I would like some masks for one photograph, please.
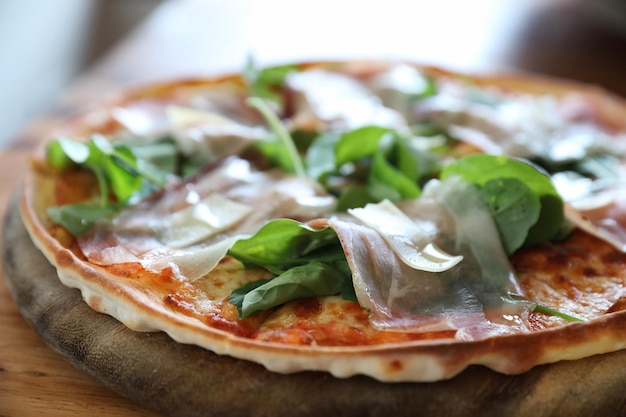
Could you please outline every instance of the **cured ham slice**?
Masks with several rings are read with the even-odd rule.
[[[623,196],[623,189],[620,189],[621,192],[603,204],[589,209],[576,209],[569,205],[565,206],[565,213],[566,217],[572,224],[610,244],[621,251],[626,253],[626,200]]]
[[[131,262],[140,262],[147,270],[158,271],[169,267],[182,278],[196,280],[213,269],[236,240],[254,233],[269,220],[280,217],[308,220],[331,213],[335,207],[335,199],[321,191],[319,185],[309,180],[291,177],[276,171],[258,171],[243,159],[232,157],[223,161],[211,171],[191,182],[181,184],[159,196],[142,202],[123,211],[112,221],[102,219],[88,234],[77,238],[81,249],[89,261],[101,265]]]
[[[592,119],[590,115],[592,103],[585,104],[578,95],[558,99],[551,96],[537,96],[520,94],[513,97],[490,91],[443,82],[439,94],[424,100],[416,111],[421,119],[433,122],[446,129],[451,136],[472,144],[484,152],[526,158],[540,157],[548,161],[564,162],[581,159],[592,153],[603,152],[623,154],[626,150],[624,135],[610,132]]]
[[[382,232],[348,217],[333,217],[329,223],[336,231],[344,248],[352,272],[355,289],[359,303],[371,312],[371,323],[380,329],[398,331],[424,331],[457,330],[456,338],[472,340],[500,334],[528,332],[527,314],[533,309],[532,304],[516,302],[509,295],[522,293],[500,243],[497,230],[490,215],[472,186],[453,178],[444,182],[432,181],[426,188],[422,198],[402,204],[404,213],[422,227],[407,228],[405,232],[393,230],[395,240],[418,242],[428,238],[447,252],[462,255],[464,259],[443,272],[433,272],[413,267],[402,260]],[[413,236],[422,231],[423,236]]]

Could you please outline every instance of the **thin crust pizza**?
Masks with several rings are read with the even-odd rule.
[[[476,363],[506,374],[522,373],[539,364],[576,359],[626,348],[626,172],[626,103],[594,87],[530,76],[470,76],[404,62],[353,61],[295,64],[259,69],[250,63],[241,75],[180,81],[141,88],[73,117],[45,140],[33,156],[31,172],[24,181],[20,212],[34,242],[54,266],[63,284],[79,289],[88,305],[138,331],[164,331],[175,340],[261,364],[273,372],[324,371],[341,378],[361,374],[386,382],[443,380]]]

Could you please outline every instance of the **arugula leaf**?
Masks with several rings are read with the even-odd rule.
[[[93,223],[102,218],[108,216],[117,211],[120,207],[112,206],[102,207],[102,206],[86,204],[69,204],[61,206],[48,208],[47,212],[50,218],[53,222],[62,226],[68,230],[72,235],[77,236],[85,232]]]
[[[380,144],[387,134],[393,135],[394,133],[391,129],[377,126],[366,126],[344,133],[339,140],[335,147],[335,163],[338,168],[347,163],[356,161],[360,159],[374,155],[379,149]]]
[[[489,181],[479,189],[482,198],[488,207],[492,215],[500,233],[505,251],[510,254],[523,245],[532,226],[538,221],[541,210],[541,203],[539,197],[524,182],[517,178],[498,178]]]
[[[126,205],[136,202],[152,191],[165,185],[165,178],[172,173],[160,170],[149,162],[138,158],[131,147],[121,144],[113,144],[101,135],[93,135],[88,142],[81,142],[62,137],[51,141],[47,147],[47,157],[50,164],[58,169],[69,169],[75,167],[82,167],[93,172],[97,180],[100,192],[100,205],[86,204],[80,204],[49,208],[48,212],[52,221],[63,226],[73,234],[81,234],[100,217],[111,213]],[[109,198],[112,193],[116,197],[116,202],[112,203]],[[144,154],[148,147],[144,147]],[[167,166],[172,167],[171,162]],[[160,152],[162,157],[163,148]]]
[[[46,150],[48,162],[54,167],[61,170],[68,169],[76,165],[84,163],[89,156],[89,149],[87,145],[79,142],[74,141],[64,137],[62,137],[48,143]]]
[[[335,171],[336,166],[335,155],[335,147],[342,136],[338,133],[332,132],[319,135],[311,144],[307,149],[306,158],[306,164],[307,176],[321,183],[323,183],[328,175]]]
[[[347,281],[352,286],[351,275],[347,275],[339,268],[324,262],[313,261],[307,264],[291,268],[275,278],[268,280],[263,280],[251,283],[233,292],[230,297],[230,302],[237,307],[240,318],[245,318],[264,310],[272,308],[297,299],[320,296],[328,296],[343,293]]]
[[[294,165],[289,151],[281,141],[268,139],[256,142],[252,145],[256,149],[272,164],[279,167],[284,171],[290,173],[294,173],[295,171]]]
[[[111,185],[111,188],[118,201],[123,202],[129,201],[133,195],[139,191],[142,187],[144,180],[137,172],[137,161],[134,155],[130,149],[126,147],[116,148],[116,152],[112,152],[109,157],[105,157],[101,162]]]
[[[410,199],[419,197],[421,191],[417,183],[417,165],[416,160],[410,157],[410,153],[400,150],[399,153],[405,156],[400,159],[400,167],[395,167],[388,159],[384,150],[379,150],[374,156],[368,179],[369,187],[369,191],[375,201],[380,201],[385,199],[394,200],[398,200],[403,198]]]
[[[331,192],[339,196],[339,206],[340,210],[361,206],[369,202],[377,202],[383,199],[397,200],[404,198],[417,198],[422,192],[417,182],[419,175],[417,158],[408,146],[406,139],[389,128],[377,126],[365,126],[339,135],[335,133],[320,135],[309,148],[306,158],[308,174],[321,183]]]
[[[87,144],[65,138],[59,138],[49,143],[47,150],[48,160],[51,165],[61,169],[65,169],[75,166],[81,166],[94,172],[99,183],[104,206],[108,204],[109,191],[113,192],[119,202],[126,203],[147,184],[156,187],[163,187],[165,183],[165,177],[171,173],[161,171],[148,162],[137,158],[134,152],[130,147],[118,144],[114,145],[105,138],[99,135],[93,135]]]
[[[289,219],[277,219],[267,223],[256,234],[249,238],[238,240],[231,248],[228,254],[239,260],[246,265],[261,266],[275,274],[279,274],[294,266],[306,263],[313,259],[328,261],[333,261],[345,257],[335,233],[330,227],[320,228],[314,228],[306,224]]]
[[[255,290],[259,287],[271,281],[272,278],[268,279],[263,279],[247,283],[235,290],[230,294],[229,299],[230,303],[237,307],[238,313],[239,318],[244,318],[244,313],[243,315],[242,309],[245,297],[249,293]],[[248,312],[247,316],[255,314],[253,313],[251,314]],[[263,311],[260,309],[254,312],[258,312]]]
[[[551,308],[538,304],[536,304],[534,310],[543,314],[559,317],[571,322],[585,322],[586,320]]]
[[[268,223],[253,236],[236,242],[228,253],[248,266],[260,266],[277,275],[274,279],[259,281],[247,284],[233,292],[230,297],[231,303],[237,306],[240,317],[244,318],[256,313],[299,298],[339,294],[350,300],[356,300],[349,267],[336,233],[330,227],[316,228],[290,219],[277,219]]]
[[[126,144],[137,158],[137,163],[141,171],[151,171],[151,176],[161,179],[157,182],[163,181],[166,176],[179,174],[180,164],[180,153],[177,146],[173,140],[168,137],[152,143]]]
[[[457,175],[478,187],[485,202],[489,207],[499,229],[503,244],[509,254],[522,246],[528,246],[548,241],[559,235],[564,224],[563,201],[548,176],[529,163],[504,156],[477,154],[459,159],[444,168],[441,174],[442,179],[452,175]],[[539,213],[535,219],[537,209]]]
[[[534,301],[526,299],[514,294],[508,294],[508,296],[502,298],[507,302],[520,303],[527,303],[532,306],[534,312],[535,311],[547,315],[558,317],[571,322],[583,322],[587,321],[586,319],[574,316],[564,312],[546,306],[538,303]]]
[[[295,172],[297,176],[305,177],[306,175],[302,159],[289,132],[270,107],[264,100],[258,97],[249,97],[246,103],[260,112],[266,120],[278,138],[277,149],[273,146],[265,149],[271,151],[269,157],[274,156],[274,160],[280,163],[283,169],[288,172]]]
[[[364,207],[366,204],[374,202],[376,200],[370,191],[370,188],[366,186],[355,186],[347,188],[339,197],[337,204],[337,211],[347,211],[353,208]]]
[[[282,98],[280,94],[280,88],[284,83],[285,79],[289,73],[299,70],[296,65],[283,65],[268,67],[262,69],[258,68],[252,56],[249,56],[245,65],[243,73],[244,78],[248,84],[251,96],[254,96],[270,100],[282,106]]]

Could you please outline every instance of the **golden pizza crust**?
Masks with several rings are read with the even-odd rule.
[[[224,262],[206,278],[193,283],[181,283],[163,274],[147,273],[137,264],[103,268],[85,261],[70,234],[48,220],[46,209],[58,204],[59,193],[69,200],[81,198],[81,177],[71,176],[61,180],[62,174],[46,168],[40,150],[33,157],[33,168],[24,181],[21,208],[25,224],[35,244],[57,269],[60,280],[66,285],[80,290],[86,302],[95,310],[113,316],[130,328],[139,331],[164,331],[178,342],[198,345],[217,353],[257,362],[275,372],[288,373],[309,370],[324,371],[341,378],[362,374],[387,382],[412,381],[435,381],[450,378],[470,365],[480,364],[506,374],[522,373],[539,364],[575,359],[626,348],[626,311],[622,308],[626,294],[626,256],[580,231],[562,244],[545,245],[519,252],[513,259],[524,289],[538,301],[574,312],[590,320],[583,323],[568,323],[558,318],[533,315],[535,331],[529,334],[502,336],[471,342],[456,340],[448,333],[422,335],[418,337],[375,331],[367,326],[366,313],[354,303],[335,297],[290,303],[272,313],[264,313],[244,321],[238,319],[234,307],[227,302],[228,294],[242,284],[263,277],[263,272],[245,270],[235,261]],[[617,130],[626,128],[626,103],[596,88],[524,75],[472,78],[476,83],[532,93],[579,93],[596,103],[594,117],[604,126]],[[112,132],[120,127],[109,117],[112,108],[139,100],[164,99],[200,88],[210,88],[221,83],[241,83],[241,79],[235,76],[214,80],[197,80],[165,84],[137,90],[119,100],[68,121],[66,132],[82,135],[98,131]],[[365,74],[387,64],[376,62],[314,64]],[[434,68],[427,68],[437,74],[454,75]],[[79,186],[63,187],[68,181],[75,181]]]

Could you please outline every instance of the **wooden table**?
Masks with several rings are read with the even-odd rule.
[[[569,77],[600,84],[626,96],[625,39],[601,27],[600,22],[587,19],[588,13],[572,2],[465,1],[445,0],[437,2],[416,1],[408,12],[404,1],[386,0],[384,6],[362,2],[321,0],[309,3],[272,0],[262,2],[244,1],[220,2],[214,1],[178,0],[164,3],[134,32],[96,65],[80,77],[50,112],[28,125],[11,146],[0,154],[0,209],[2,214],[19,181],[20,173],[27,169],[27,155],[49,128],[68,113],[126,87],[160,79],[237,70],[251,51],[263,63],[303,59],[359,57],[405,58],[471,71],[514,69],[530,70]],[[73,367],[44,344],[37,334],[21,316],[8,291],[4,279],[0,279],[0,416],[12,417],[21,416],[150,416],[154,414],[112,392]]]

